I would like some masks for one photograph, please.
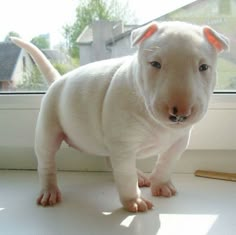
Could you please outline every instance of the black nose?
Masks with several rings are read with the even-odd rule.
[[[183,108],[181,111],[177,106],[173,106],[170,110],[169,108],[169,120],[173,121],[171,122],[180,123],[186,121],[189,116],[191,115],[192,109],[190,108],[189,110],[187,109],[183,111]]]
[[[181,116],[175,115],[170,115],[169,118],[172,122],[183,122],[189,117],[185,116],[183,116],[179,115]]]

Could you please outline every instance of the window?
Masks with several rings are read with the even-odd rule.
[[[219,6],[218,8],[219,14],[230,15],[232,12],[232,1],[230,0],[226,0],[224,1],[219,1]]]
[[[25,74],[26,70],[26,59],[24,55],[23,58],[23,62],[22,60],[23,64],[23,71]]]
[[[207,117],[194,129],[190,146],[192,150],[231,150],[230,156],[235,156],[236,144],[236,130],[234,125],[236,118],[236,62],[236,30],[235,26],[236,18],[236,0],[182,0],[178,1],[166,0],[161,1],[151,0],[142,1],[128,0],[128,6],[124,0],[97,0],[93,3],[108,3],[109,15],[104,11],[93,15],[93,23],[84,23],[83,27],[77,23],[73,24],[76,18],[76,8],[80,6],[82,10],[88,0],[63,0],[57,1],[7,0],[0,7],[0,114],[0,127],[2,135],[0,135],[0,168],[35,168],[35,160],[33,160],[34,131],[41,99],[48,86],[45,80],[37,69],[29,55],[10,43],[9,36],[19,36],[33,42],[38,46],[58,70],[62,74],[76,67],[98,60],[127,55],[136,52],[130,46],[129,34],[133,28],[153,20],[163,21],[168,20],[178,20],[210,25],[218,31],[228,36],[231,41],[231,50],[221,55],[218,68],[218,81],[216,92],[211,101]],[[61,165],[61,169],[77,169],[77,165],[86,168],[81,164],[74,164],[73,160],[69,161],[65,160]],[[81,16],[84,22],[89,14],[81,10]],[[113,2],[120,2],[116,8],[109,7]],[[98,21],[100,16],[109,20],[103,21]],[[76,34],[72,29],[78,29],[80,33]],[[222,159],[221,165],[228,162]],[[206,162],[202,154],[202,162]],[[76,159],[78,153],[74,153]],[[213,163],[210,159],[209,165]],[[221,154],[225,157],[225,152]],[[71,166],[66,167],[66,163]]]
[[[11,91],[9,92],[25,91],[34,92],[47,90],[47,85],[44,79],[37,69],[32,59],[28,55],[21,56],[22,50],[10,43],[9,36],[19,36],[32,42],[39,47],[46,56],[57,69],[62,74],[84,64],[98,60],[122,56],[134,53],[136,51],[130,48],[129,40],[130,32],[134,27],[152,20],[164,21],[169,20],[177,20],[190,22],[202,25],[207,24],[226,35],[231,39],[231,50],[222,54],[219,60],[218,70],[219,78],[215,91],[235,91],[236,87],[236,50],[234,45],[236,36],[235,24],[236,18],[236,4],[234,0],[199,0],[165,1],[158,7],[152,7],[155,2],[154,0],[148,0],[147,2],[128,0],[106,0],[102,1],[87,0],[82,0],[77,2],[72,0],[68,1],[64,0],[59,2],[53,1],[37,1],[23,0],[19,1],[9,0],[2,5],[0,11],[0,19],[1,25],[0,42],[0,92]],[[87,19],[84,15],[85,10],[91,15]],[[76,20],[76,15],[80,17],[80,22]],[[14,15],[14,17],[9,17],[9,14]],[[97,10],[101,8],[106,11]],[[18,65],[23,63],[23,67]]]

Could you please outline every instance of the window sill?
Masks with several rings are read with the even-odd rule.
[[[161,234],[165,235],[174,234],[179,234],[184,235],[189,234],[196,235],[210,234],[219,235],[236,233],[235,220],[235,200],[236,188],[234,182],[229,182],[199,178],[192,175],[184,174],[177,174],[173,175],[173,181],[178,190],[178,195],[167,199],[159,197],[159,198],[152,197],[149,188],[142,188],[142,195],[154,203],[155,208],[147,213],[128,213],[122,209],[117,192],[114,188],[114,184],[111,173],[84,173],[62,172],[58,173],[59,180],[59,185],[62,191],[63,200],[62,203],[52,208],[39,208],[34,204],[35,196],[38,191],[38,182],[37,173],[33,171],[0,171],[1,185],[1,203],[0,207],[1,223],[1,234],[82,234],[86,235],[91,234],[111,234],[115,235],[126,234],[132,235],[143,234]]]
[[[4,109],[4,110],[8,109],[12,110],[13,109],[19,110],[20,109],[39,109],[42,98],[44,94],[42,93],[33,93],[23,94],[19,93],[11,94],[2,94],[2,96],[0,92],[0,110]],[[227,110],[232,109],[236,110],[236,93],[229,93],[219,94],[215,93],[217,94],[213,94],[209,105],[209,109]]]

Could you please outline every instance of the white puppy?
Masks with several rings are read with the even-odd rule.
[[[43,206],[55,204],[61,200],[61,194],[57,184],[55,155],[63,140],[76,149],[101,156],[110,156],[115,180],[121,201],[124,207],[130,212],[145,211],[152,208],[152,203],[142,197],[138,185],[138,180],[136,168],[136,159],[159,155],[157,163],[150,177],[151,191],[154,196],[172,196],[177,192],[171,181],[171,172],[176,162],[187,146],[192,125],[202,119],[208,108],[208,103],[216,82],[216,61],[218,53],[228,48],[228,39],[209,27],[202,27],[180,22],[168,22],[160,23],[154,22],[132,31],[131,40],[132,46],[138,46],[138,52],[133,56],[102,61],[83,66],[61,77],[41,52],[31,44],[16,38],[12,39],[14,43],[27,50],[34,58],[42,72],[49,81],[55,81],[50,87],[43,99],[37,123],[35,145],[35,150],[38,160],[38,169],[41,185],[41,192],[37,201]]]

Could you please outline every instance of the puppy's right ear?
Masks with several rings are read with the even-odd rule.
[[[204,34],[208,41],[218,52],[227,51],[229,50],[229,39],[223,35],[217,32],[208,26],[205,26],[203,29]]]
[[[157,23],[155,22],[153,22],[149,24],[136,29],[132,31],[131,36],[131,46],[133,47],[139,44],[148,38],[155,33],[158,29]]]

